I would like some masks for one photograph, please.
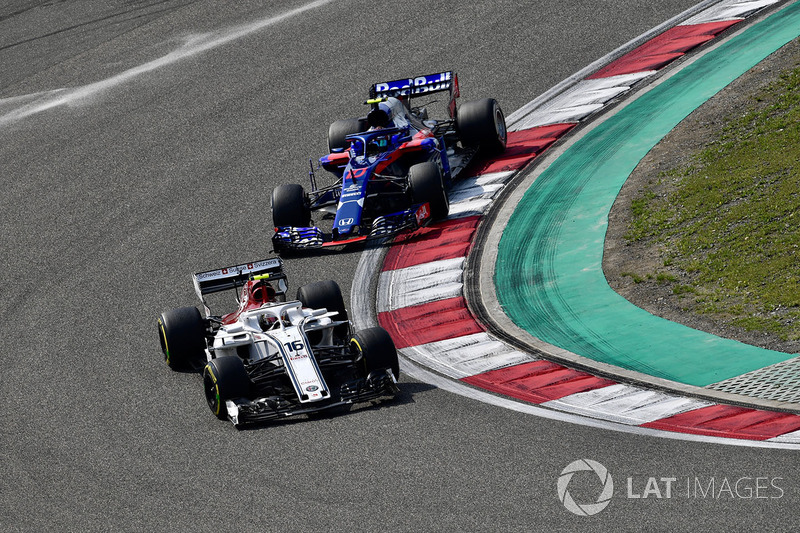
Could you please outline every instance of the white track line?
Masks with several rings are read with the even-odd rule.
[[[291,18],[329,3],[334,0],[317,0],[279,15],[213,32],[188,37],[180,48],[161,57],[125,71],[104,80],[76,88],[68,89],[64,88],[46,92],[9,98],[0,100],[0,108],[19,102],[25,102],[22,106],[13,109],[0,116],[0,127],[59,106],[69,106],[84,103],[102,93],[126,83],[138,77],[245,37]]]

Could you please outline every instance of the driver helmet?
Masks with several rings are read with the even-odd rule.
[[[262,314],[258,316],[258,322],[259,326],[262,331],[267,331],[273,327],[277,323],[277,318],[266,314]]]
[[[262,304],[272,301],[275,297],[275,291],[271,285],[265,281],[261,280],[253,282],[250,288],[250,292],[252,301]]]
[[[393,127],[392,119],[394,114],[391,106],[386,102],[381,102],[369,112],[367,118],[368,123],[371,129]]]

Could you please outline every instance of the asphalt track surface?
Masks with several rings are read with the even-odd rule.
[[[356,113],[371,82],[448,69],[458,72],[464,99],[495,96],[509,113],[591,62],[692,5],[692,1],[667,1],[638,6],[626,1],[558,3],[493,2],[491,6],[412,1],[384,6],[366,2],[103,2],[7,2],[0,10],[0,130],[2,286],[0,301],[4,321],[0,397],[0,531],[269,531],[594,530],[792,530],[800,494],[796,452],[689,442],[620,433],[540,418],[480,403],[404,377],[398,401],[336,417],[238,431],[210,415],[203,399],[199,375],[169,372],[159,352],[154,319],[162,309],[195,303],[189,272],[269,256],[269,193],[276,184],[305,181],[308,158],[323,154],[327,123]],[[592,517],[575,517],[560,504],[555,484],[564,466],[583,457],[601,462],[614,477],[617,490],[607,509]],[[292,287],[318,279],[335,278],[349,295],[358,253],[286,260]],[[632,494],[641,494],[649,478],[677,478],[671,498],[626,498],[626,478],[631,478]],[[576,477],[569,489],[576,501],[595,499],[597,479]],[[717,486],[712,497],[685,488],[707,487],[712,478]],[[735,495],[719,489],[743,479]]]

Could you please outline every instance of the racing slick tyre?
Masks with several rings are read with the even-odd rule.
[[[298,184],[281,184],[273,190],[271,202],[272,210],[273,223],[275,227],[291,226],[294,227],[309,227],[311,215],[310,210],[305,200],[305,193],[303,187]]]
[[[425,162],[412,165],[409,170],[409,182],[412,199],[415,203],[423,203],[428,202],[430,206],[432,219],[444,219],[449,213],[449,200],[444,185],[440,169],[436,163],[430,162]]]
[[[336,282],[331,280],[325,280],[311,283],[298,287],[296,299],[300,301],[304,307],[315,309],[324,308],[330,311],[335,311],[339,313],[331,319],[338,321],[347,321],[348,317],[344,302],[340,288]],[[342,324],[334,328],[334,334],[340,338],[345,340],[349,333],[349,324]]]
[[[507,140],[507,130],[504,115],[497,101],[493,99],[483,99],[474,101],[466,102],[458,108],[457,117],[457,125],[462,144],[469,147],[479,147],[484,154],[491,155],[496,155],[505,151]]]
[[[345,139],[347,135],[366,131],[369,127],[366,120],[362,118],[355,118],[351,119],[346,119],[338,120],[329,126],[328,137],[328,145],[330,153],[335,149],[342,149],[346,148],[348,144]]]
[[[247,398],[250,391],[250,381],[242,361],[238,356],[229,355],[213,359],[206,364],[203,374],[204,389],[207,402],[213,414],[223,420],[227,418],[226,400],[237,398]]]
[[[397,352],[394,344],[388,332],[381,327],[373,327],[358,332],[352,336],[351,344],[363,358],[366,372],[366,375],[375,370],[391,369],[395,379],[399,379],[399,364]]]
[[[158,319],[159,338],[162,352],[169,367],[175,370],[199,369],[205,359],[205,326],[200,313],[196,307],[184,307],[163,312]]]

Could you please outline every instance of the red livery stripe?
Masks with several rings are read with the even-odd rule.
[[[369,236],[359,236],[353,238],[344,240],[332,241],[323,242],[322,247],[329,247],[342,246],[354,243],[361,242],[365,241]]]

